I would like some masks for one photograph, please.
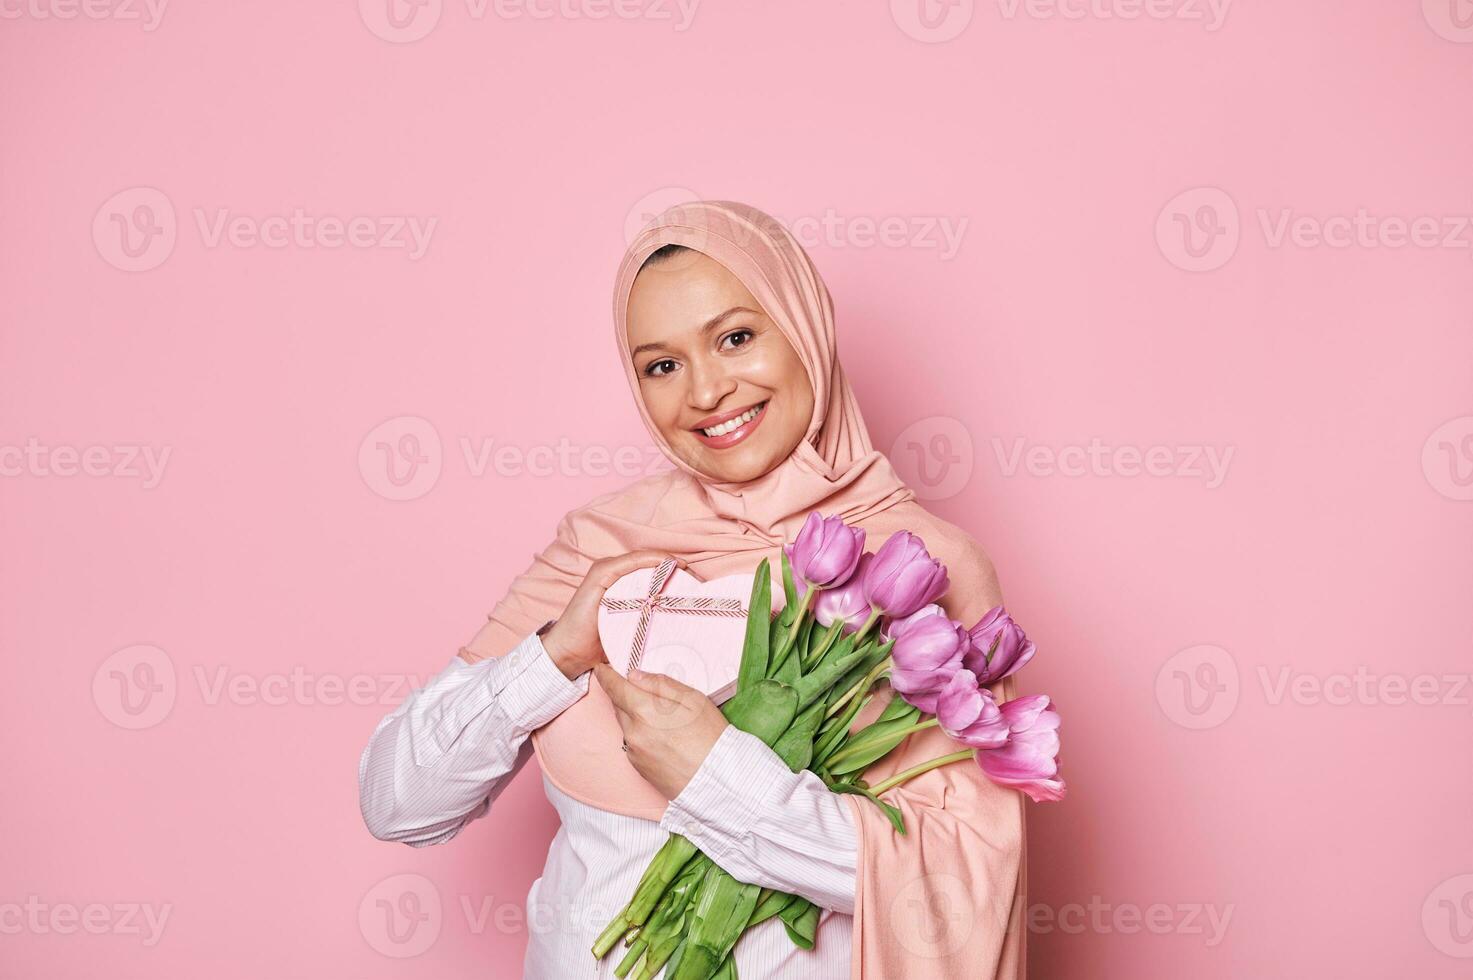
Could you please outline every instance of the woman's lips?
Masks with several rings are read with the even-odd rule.
[[[733,446],[747,438],[760,424],[765,417],[767,401],[760,403],[757,415],[736,429],[718,436],[709,436],[699,429],[693,430],[696,437],[705,445],[714,449],[724,449]]]

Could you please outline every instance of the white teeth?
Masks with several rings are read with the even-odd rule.
[[[740,427],[755,418],[765,406],[765,402],[753,408],[736,417],[711,428],[702,429],[703,433],[709,437],[716,437],[730,432]]]

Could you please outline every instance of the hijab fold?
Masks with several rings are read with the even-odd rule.
[[[755,208],[727,200],[678,204],[657,217],[629,244],[616,278],[613,309],[618,351],[646,429],[675,468],[643,479],[564,515],[553,540],[514,581],[465,655],[474,659],[506,654],[529,633],[561,613],[594,560],[648,548],[688,559],[691,572],[705,579],[752,572],[764,557],[777,566],[782,543],[793,540],[813,509],[866,529],[871,549],[896,530],[915,532],[947,567],[952,586],[940,605],[968,626],[1001,600],[991,565],[968,534],[922,509],[883,453],[873,448],[853,391],[838,361],[832,300],[810,257],[779,222]],[[876,806],[862,797],[845,794],[860,838],[850,980],[891,978],[1023,980],[1024,972],[1025,842],[1022,793],[993,784],[969,761],[930,770],[885,795],[904,812],[908,834],[900,836]],[[814,411],[807,431],[790,457],[751,482],[715,482],[678,458],[643,404],[626,332],[628,297],[639,268],[651,253],[667,244],[684,245],[717,260],[741,280],[798,353],[814,390]],[[610,701],[597,683],[587,694],[531,736],[540,764],[550,781],[566,794],[601,809],[658,822],[669,802],[634,769],[621,749],[622,735]],[[918,732],[868,771],[871,783],[958,748],[938,727]],[[852,725],[856,730],[879,715],[892,692],[884,684]],[[1011,676],[992,687],[1000,701],[1016,696]]]

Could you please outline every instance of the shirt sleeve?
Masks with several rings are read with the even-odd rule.
[[[857,873],[858,835],[852,811],[817,775],[806,769],[794,772],[758,737],[728,724],[689,783],[668,805],[659,823],[665,830],[685,836],[735,879],[802,896],[827,909],[853,915]]]
[[[379,722],[359,760],[360,806],[365,824],[375,838],[420,846],[443,843],[454,837],[467,822],[481,817],[532,755],[531,732],[547,723],[588,692],[589,671],[571,680],[557,667],[534,632],[505,655],[468,664],[457,655],[436,677],[410,695]]]

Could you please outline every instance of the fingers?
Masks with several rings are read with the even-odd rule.
[[[615,708],[628,714],[637,715],[650,707],[655,696],[631,683],[610,666],[604,663],[595,664],[595,674]]]
[[[634,551],[621,555],[599,560],[591,566],[588,578],[593,579],[600,588],[606,589],[621,577],[639,568],[656,566],[665,560],[674,559],[679,567],[686,568],[688,563],[684,560],[663,552],[648,549]]]
[[[669,675],[661,673],[642,672],[640,675],[626,679],[626,683],[638,687],[655,696],[673,700],[682,700],[692,693],[704,696],[701,692]]]

